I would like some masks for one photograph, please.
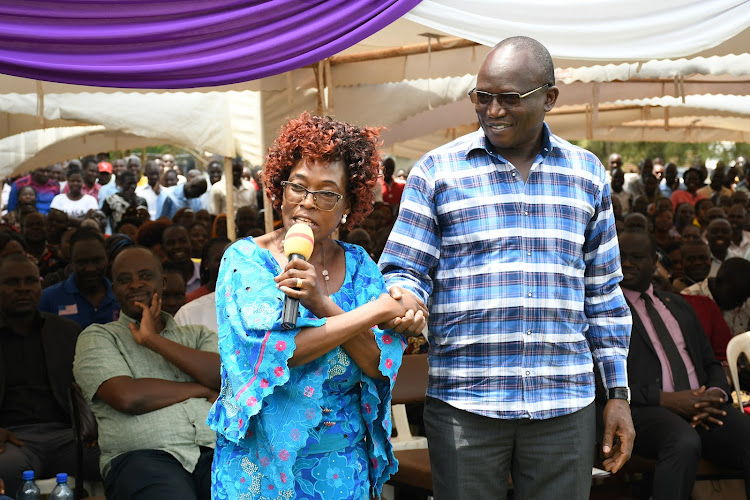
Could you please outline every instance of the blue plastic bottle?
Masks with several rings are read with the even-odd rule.
[[[40,490],[34,480],[34,473],[33,469],[28,471],[24,471],[22,477],[24,482],[22,484],[19,488],[16,495],[16,500],[40,500]]]
[[[50,494],[50,500],[74,500],[74,494],[72,490],[67,483],[68,477],[67,473],[58,473],[56,477],[57,481],[57,484]]]

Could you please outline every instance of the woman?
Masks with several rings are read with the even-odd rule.
[[[30,213],[38,211],[36,205],[36,190],[31,186],[23,186],[18,189],[18,202],[15,209],[7,213],[3,218],[4,221],[12,226],[19,232],[21,227],[21,222],[24,216]]]
[[[51,209],[57,209],[67,214],[72,225],[79,226],[84,217],[91,211],[99,210],[98,200],[92,196],[82,192],[83,184],[83,178],[81,169],[74,165],[70,165],[67,174],[67,191],[54,197],[50,206]]]
[[[421,331],[425,321],[421,311],[414,314],[388,295],[378,268],[362,248],[331,239],[340,222],[353,227],[369,212],[372,193],[378,174],[377,132],[306,114],[286,125],[269,153],[263,183],[282,218],[282,228],[257,238],[247,238],[232,245],[224,255],[216,288],[217,315],[219,322],[219,348],[222,359],[222,390],[208,417],[208,425],[218,432],[212,477],[212,498],[271,498],[322,499],[379,497],[384,482],[397,469],[390,444],[390,392],[405,344],[399,334],[369,327],[379,323],[412,333]],[[316,243],[308,262],[297,258],[289,262],[282,249],[286,231],[297,222],[310,226]],[[284,295],[300,300],[298,327],[286,331],[280,327]]]

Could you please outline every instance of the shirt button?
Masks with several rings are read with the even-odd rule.
[[[524,215],[527,216],[529,215],[528,211],[524,211]]]
[[[527,251],[527,256],[531,256],[531,251]]]
[[[532,297],[532,292],[528,292],[527,296],[530,297]]]
[[[529,329],[526,333],[527,335],[531,335],[532,333],[531,329],[530,331]]]
[[[525,373],[528,377],[530,375],[530,371],[526,371]]]
[[[195,424],[195,420],[191,418],[190,421],[191,424]]]
[[[514,172],[512,172],[512,176],[515,177],[516,175],[516,173]]]

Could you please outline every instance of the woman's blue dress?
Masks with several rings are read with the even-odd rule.
[[[219,348],[222,359],[222,390],[207,419],[208,425],[218,433],[212,473],[212,497],[216,499],[365,499],[379,495],[384,483],[398,468],[390,443],[390,393],[405,345],[400,335],[373,328],[375,338],[381,350],[380,370],[390,381],[375,380],[364,374],[340,346],[308,364],[290,369],[287,364],[295,349],[294,338],[301,327],[324,325],[326,319],[317,319],[301,305],[297,329],[283,331],[280,326],[284,296],[272,279],[282,271],[271,254],[249,238],[234,244],[225,252],[216,289],[217,312],[219,327]],[[387,292],[380,271],[362,248],[341,242],[346,254],[346,277],[341,289],[330,297],[344,310],[349,311]]]

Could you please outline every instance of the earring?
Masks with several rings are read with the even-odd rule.
[[[345,214],[347,213],[343,214],[341,221],[342,224],[346,224],[347,218],[347,214]]]

